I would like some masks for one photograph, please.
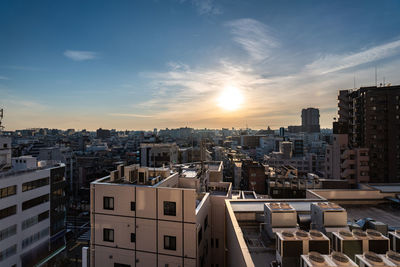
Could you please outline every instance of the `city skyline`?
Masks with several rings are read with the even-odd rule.
[[[102,2],[67,2],[38,4],[29,2],[0,2],[0,26],[3,30],[4,41],[0,43],[0,107],[5,109],[4,125],[7,130],[44,127],[65,129],[69,128],[93,130],[98,128],[141,129],[190,127],[195,128],[218,128],[225,127],[265,129],[269,125],[273,128],[301,124],[300,110],[309,107],[320,108],[320,128],[331,128],[333,117],[337,116],[337,95],[339,89],[375,85],[375,66],[378,71],[378,85],[385,79],[388,83],[399,84],[400,50],[400,18],[396,15],[400,10],[400,2],[353,1],[349,3],[310,1],[300,3],[263,1],[187,1],[148,1],[108,3]]]

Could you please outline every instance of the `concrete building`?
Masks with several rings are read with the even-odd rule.
[[[400,182],[400,127],[400,85],[396,86],[370,87],[363,87],[356,90],[340,90],[338,97],[338,113],[339,117],[335,127],[336,133],[345,134],[349,134],[349,145],[353,148],[368,148],[369,152],[370,182]]]
[[[165,143],[141,143],[140,148],[141,166],[156,167],[160,167],[164,165],[167,166],[178,163],[178,154],[179,147],[174,143],[169,144]]]
[[[224,200],[231,197],[231,184],[222,182],[222,163],[217,163],[177,165],[175,172],[167,168],[150,168],[137,165],[121,166],[109,176],[97,180],[91,183],[91,222],[92,226],[90,250],[90,258],[91,266],[217,266],[225,266]]]
[[[241,165],[242,175],[242,179],[240,183],[240,188],[243,190],[249,190],[254,191],[259,194],[265,194],[266,192],[266,179],[265,170],[264,166],[257,162],[252,160],[243,160]]]
[[[111,137],[111,133],[110,130],[100,128],[98,129],[97,129],[96,133],[96,137],[100,139],[106,139]]]
[[[293,143],[288,141],[282,141],[284,142],[280,142],[279,146],[279,150],[282,155],[284,159],[288,159],[292,158],[293,154]]]
[[[320,132],[320,128],[319,119],[320,115],[319,114],[319,109],[313,108],[302,109],[302,116],[301,114],[302,120],[302,128],[303,132],[311,133],[314,132]]]
[[[334,134],[334,139],[333,144],[327,146],[325,160],[325,177],[328,179],[342,179],[347,180],[350,184],[355,186],[359,183],[364,183],[369,182],[370,178],[369,173],[369,148],[349,148],[348,134]]]
[[[65,185],[64,171],[65,166],[61,164],[46,166],[44,162],[40,162],[42,166],[36,164],[36,159],[33,157],[22,157],[18,158],[13,158],[12,162],[17,165],[16,169],[12,168],[7,171],[0,172],[0,266],[32,266],[45,263],[65,248],[65,195],[64,191]]]

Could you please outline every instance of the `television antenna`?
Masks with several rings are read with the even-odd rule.
[[[3,109],[0,109],[0,130],[1,132],[4,128],[4,126],[2,126],[2,122],[4,111],[3,113]]]

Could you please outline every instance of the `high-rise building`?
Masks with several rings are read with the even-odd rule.
[[[0,172],[0,266],[32,266],[43,264],[65,248],[65,195],[64,191],[65,185],[65,180],[64,176],[65,168],[65,164],[53,164],[41,162],[38,163],[34,157],[30,156],[22,156],[24,157],[12,158],[12,167]]]
[[[313,108],[309,108],[305,109],[302,109],[302,116],[301,114],[302,120],[302,128],[303,132],[313,133],[314,132],[320,132],[320,128],[319,117],[320,117],[319,113],[319,109]]]
[[[356,90],[340,90],[338,97],[339,117],[336,123],[336,133],[349,134],[349,146],[355,148],[364,147],[369,149],[369,170],[370,182],[400,182],[400,85],[395,86],[374,87],[362,87]]]

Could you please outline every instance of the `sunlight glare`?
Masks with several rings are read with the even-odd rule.
[[[230,86],[226,87],[225,87],[218,99],[218,106],[224,109],[230,111],[238,110],[243,102],[243,96],[239,89],[235,87]]]

